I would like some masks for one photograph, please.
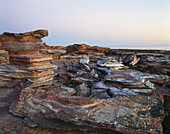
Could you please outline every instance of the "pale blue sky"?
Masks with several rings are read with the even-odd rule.
[[[170,0],[0,0],[0,34],[6,31],[11,32],[24,32],[37,29],[49,29],[49,37],[45,38],[44,40],[47,44],[52,45],[67,45],[75,43],[84,43],[92,45],[107,46],[127,46],[132,47],[134,46],[139,47],[170,46]]]

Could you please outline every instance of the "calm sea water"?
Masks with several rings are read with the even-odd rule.
[[[170,50],[170,46],[165,46],[167,47],[163,46],[165,47],[159,46],[161,47],[109,47],[112,49],[138,49],[151,50]]]

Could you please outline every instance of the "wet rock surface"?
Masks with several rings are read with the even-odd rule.
[[[151,133],[158,134],[167,133],[170,125],[168,121],[169,117],[167,114],[169,111],[170,84],[169,71],[169,53],[163,51],[159,53],[153,51],[149,52],[132,50],[120,51],[109,50],[109,48],[93,47],[83,44],[76,44],[65,47],[52,47],[42,43],[42,38],[48,35],[48,31],[44,30],[38,30],[36,31],[18,34],[12,33],[5,33],[0,35],[1,49],[0,55],[6,58],[0,61],[0,133],[29,133],[71,133],[75,134],[84,133],[143,133]],[[162,124],[165,126],[163,130]]]

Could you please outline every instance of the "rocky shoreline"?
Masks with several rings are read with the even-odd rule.
[[[27,133],[25,134],[66,133],[71,133],[75,134],[86,133],[96,134],[103,133],[111,133],[115,134],[122,133],[143,134],[147,133],[162,134],[168,132],[170,126],[168,113],[170,113],[170,51],[162,50],[141,50],[119,49],[111,49],[104,47],[91,46],[84,44],[76,44],[65,47],[59,46],[49,46],[42,42],[41,38],[48,36],[48,30],[38,30],[36,31],[21,33],[3,33],[0,37],[0,134],[12,133],[20,134]]]

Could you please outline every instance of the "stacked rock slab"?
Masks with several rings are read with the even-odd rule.
[[[75,56],[89,55],[88,56],[91,62],[96,62],[100,57],[105,56],[104,52],[110,48],[105,47],[101,47],[95,46],[92,47],[88,45],[84,44],[73,44],[75,45],[71,45],[66,48],[67,52],[67,54],[71,54]]]
[[[2,80],[6,79],[8,87],[13,82],[14,89],[20,86],[21,91],[18,99],[15,99],[9,108],[10,112],[17,116],[24,117],[17,120],[22,120],[16,127],[15,120],[6,125],[2,123],[0,125],[0,134],[2,127],[2,132],[10,129],[11,133],[38,133],[39,130],[38,125],[40,129],[49,128],[75,130],[80,130],[97,129],[101,128],[105,129],[114,130],[124,133],[156,133],[160,134],[163,133],[161,122],[164,115],[163,106],[163,100],[152,95],[144,94],[127,94],[129,90],[121,89],[124,91],[114,92],[113,83],[119,83],[123,81],[122,85],[128,86],[134,83],[138,83],[138,81],[130,76],[133,75],[133,71],[129,71],[128,77],[125,73],[127,72],[118,73],[124,69],[124,65],[111,58],[101,58],[100,62],[98,62],[98,67],[91,66],[89,62],[89,52],[87,58],[83,57],[79,62],[71,64],[68,66],[63,66],[60,71],[66,72],[68,75],[68,80],[71,79],[72,84],[64,86],[63,84],[53,80],[53,69],[56,67],[50,63],[53,57],[46,55],[42,55],[39,51],[45,48],[42,43],[41,38],[49,34],[44,30],[37,30],[37,31],[19,34],[5,33],[0,37],[3,45],[10,55],[9,59],[10,63],[8,64],[1,65],[1,72]],[[102,86],[100,82],[103,77],[107,81],[104,86],[112,86],[107,93],[108,93],[109,98],[104,99],[99,97],[97,100],[94,96],[90,97],[79,90],[81,88],[91,92],[90,88],[97,90],[98,87],[92,88],[93,84],[96,85]],[[22,126],[24,121],[30,127],[37,127],[38,129],[33,132],[26,132],[27,128]],[[72,81],[77,81],[77,79],[82,82],[77,88],[73,88],[74,83]],[[72,54],[74,57],[85,52],[81,52],[77,54],[73,52]],[[124,93],[123,95],[114,96],[116,93]],[[4,119],[0,113],[1,123]],[[126,76],[128,78],[121,79],[122,75]],[[21,84],[24,79],[24,83],[26,87]],[[103,74],[102,71],[106,71],[107,72]],[[102,75],[106,74],[106,78]],[[9,113],[10,117],[14,118]],[[114,132],[112,130],[108,133]],[[67,81],[64,77],[63,80]],[[90,50],[89,46],[87,50]],[[145,73],[140,75],[146,75]],[[15,85],[19,84],[19,86]]]
[[[34,85],[38,85],[51,84],[53,79],[53,69],[55,66],[50,63],[52,61],[52,57],[47,55],[43,55],[38,51],[44,47],[44,46],[41,39],[42,38],[48,35],[48,31],[46,30],[37,30],[37,31],[15,34],[17,33],[6,33],[2,34],[0,38],[5,48],[5,50],[9,52],[9,62],[11,63],[2,65],[1,64],[0,71],[3,82],[5,80],[5,85],[1,81],[1,87],[8,85],[10,87],[16,86],[16,85],[21,82],[19,81],[25,79]],[[13,82],[16,81],[18,82]]]
[[[156,98],[144,95],[137,95],[139,94],[131,95],[126,95],[109,98],[105,99],[89,97],[80,96],[80,94],[77,96],[75,95],[76,91],[75,89],[67,87],[58,83],[54,83],[50,86],[45,86],[37,88],[29,87],[22,89],[19,99],[19,102],[14,102],[10,107],[10,111],[15,115],[23,117],[28,125],[31,127],[37,127],[37,126],[54,128],[59,129],[69,129],[73,130],[78,129],[82,130],[83,129],[87,130],[90,129],[101,128],[119,131],[123,133],[149,133],[162,134],[162,128],[161,121],[164,113],[162,105],[162,101]],[[88,79],[81,79],[85,81]],[[83,78],[82,76],[77,78]]]

